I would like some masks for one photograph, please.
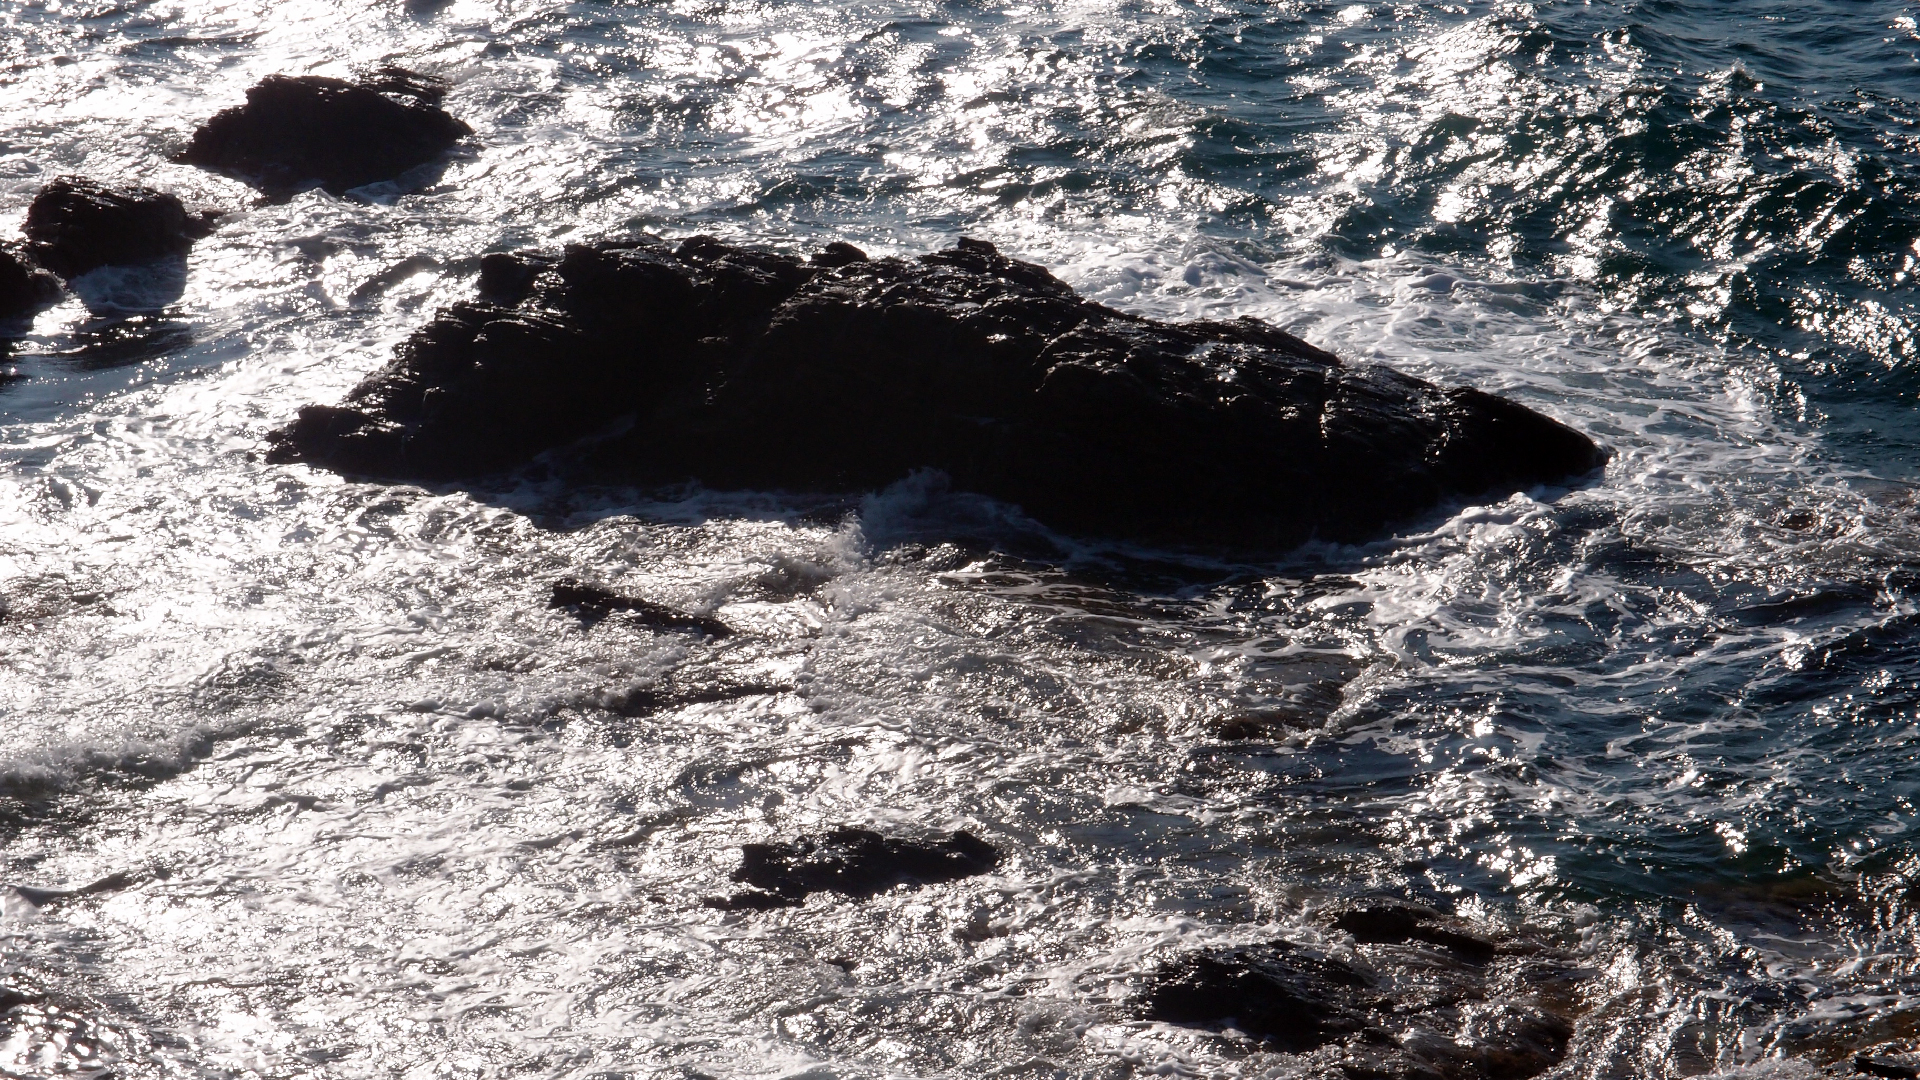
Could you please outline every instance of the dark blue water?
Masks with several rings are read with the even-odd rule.
[[[1051,1075],[1313,1075],[1310,1064],[1139,1022],[1120,1005],[1159,956],[1218,941],[1329,939],[1320,912],[1360,896],[1414,898],[1488,927],[1532,926],[1584,964],[1566,1076],[1813,1075],[1920,1033],[1914,820],[1920,732],[1920,310],[1920,6],[1891,3],[687,3],[58,3],[0,9],[0,221],[59,173],[146,182],[233,212],[178,275],[106,270],[10,339],[12,377],[0,390],[0,749],[5,778],[0,880],[51,889],[125,872],[135,884],[54,905],[8,900],[0,976],[47,998],[4,1028],[0,1067],[27,1076],[954,1076],[1007,1067]],[[335,399],[435,308],[468,292],[482,252],[639,230],[811,249],[828,237],[904,254],[983,236],[1118,307],[1166,317],[1260,315],[1350,358],[1501,391],[1591,432],[1617,453],[1601,481],[1447,512],[1368,548],[1310,548],[1263,566],[1206,566],[1044,534],[1017,514],[917,480],[847,506],[747,494],[383,489],[257,460],[262,435],[304,402]],[[270,72],[343,74],[391,61],[442,75],[475,136],[439,169],[337,198],[313,191],[281,206],[169,160],[196,124]],[[741,843],[839,823],[973,829],[1016,854],[993,879],[749,919],[705,909]],[[544,584],[563,574],[612,580],[752,630],[721,650],[617,625],[589,632],[544,608]],[[642,719],[606,707],[637,687],[716,686]],[[807,958],[857,958],[852,983]]]

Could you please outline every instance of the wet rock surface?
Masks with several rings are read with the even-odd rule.
[[[43,187],[30,205],[24,226],[30,254],[41,266],[69,279],[102,266],[138,264],[186,254],[194,241],[211,230],[213,214],[190,213],[178,197],[143,187],[111,188],[84,178],[62,177]]]
[[[1307,1055],[1334,1075],[1366,1080],[1525,1080],[1546,1072],[1565,1058],[1574,1029],[1566,1014],[1534,991],[1565,985],[1569,966],[1559,958],[1536,955],[1505,957],[1494,967],[1429,951],[1366,952],[1345,958],[1286,941],[1269,943],[1198,950],[1170,959],[1159,968],[1137,1001],[1139,1016],[1167,1023],[1236,1032],[1268,1050]]]
[[[749,844],[742,847],[742,866],[731,876],[734,881],[753,886],[752,890],[706,901],[711,906],[734,910],[760,910],[798,905],[812,892],[833,892],[860,900],[901,884],[925,885],[955,880],[991,871],[1000,863],[1000,853],[990,845],[965,831],[934,839],[914,840],[890,837],[865,829],[838,828],[819,836],[772,844]]]
[[[199,128],[178,160],[240,178],[276,197],[316,183],[334,195],[362,185],[389,180],[439,158],[472,129],[439,107],[446,88],[438,80],[402,69],[386,68],[359,83],[319,76],[270,76],[248,90],[245,103],[220,111]]]
[[[597,621],[617,612],[625,614],[646,625],[660,629],[700,633],[713,637],[727,637],[733,633],[732,628],[717,618],[689,613],[643,599],[614,592],[603,587],[566,578],[551,588],[548,607],[572,610],[587,621]]]
[[[1422,942],[1447,948],[1464,959],[1485,962],[1495,954],[1494,943],[1451,926],[1446,918],[1437,911],[1413,904],[1389,903],[1356,907],[1344,912],[1331,922],[1332,928],[1350,933],[1359,944],[1405,944],[1411,942]]]
[[[142,880],[142,875],[129,871],[119,871],[81,885],[65,888],[53,888],[12,885],[11,890],[22,899],[38,908],[46,908],[66,901],[120,891],[138,883]]]
[[[1372,1026],[1370,1016],[1374,1002],[1368,978],[1346,963],[1308,952],[1283,941],[1267,945],[1199,952],[1182,957],[1160,972],[1145,997],[1143,1012],[1147,1018],[1188,1025],[1229,1025],[1279,1050],[1298,1052],[1314,1049],[1341,1037],[1365,1032]]]
[[[565,458],[579,476],[655,485],[697,480],[713,487],[866,492],[928,467],[946,472],[957,487],[1010,501],[1057,530],[1199,547],[1275,549],[1315,538],[1357,541],[1452,498],[1494,496],[1582,475],[1601,465],[1605,454],[1586,436],[1509,401],[1469,388],[1443,388],[1379,367],[1351,365],[1259,321],[1173,323],[1132,316],[1083,299],[1041,267],[1009,258],[977,240],[915,259],[874,259],[837,244],[810,262],[697,237],[676,245],[653,238],[568,248],[561,256],[490,254],[483,263],[478,299],[444,309],[338,406],[310,406],[275,436],[271,456],[378,478],[448,480],[514,468],[545,452],[596,436]]]
[[[61,292],[60,282],[53,274],[37,265],[22,252],[0,247],[0,319],[20,319],[31,315],[57,302]]]

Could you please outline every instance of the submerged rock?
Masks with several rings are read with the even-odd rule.
[[[1862,1053],[1855,1056],[1852,1062],[1854,1070],[1858,1074],[1890,1080],[1920,1080],[1920,1056],[1882,1052],[1872,1053]]]
[[[1401,903],[1387,903],[1348,909],[1332,921],[1331,927],[1350,933],[1359,944],[1403,944],[1416,941],[1448,948],[1463,959],[1484,962],[1496,953],[1493,943],[1451,926],[1448,919],[1437,911],[1417,905]]]
[[[335,194],[358,186],[391,179],[438,158],[472,130],[438,106],[446,87],[436,80],[399,68],[387,68],[362,83],[318,76],[269,76],[247,91],[245,104],[222,110],[200,127],[178,160],[231,175],[272,194],[287,194],[313,182]]]
[[[38,266],[22,253],[0,246],[0,319],[16,319],[31,315],[58,302],[61,292],[60,282],[52,273]]]
[[[1281,1051],[1302,1052],[1368,1029],[1374,1003],[1368,979],[1346,963],[1305,952],[1285,941],[1267,945],[1194,952],[1179,958],[1158,973],[1143,999],[1145,1017],[1178,1024],[1230,1026]]]
[[[1387,972],[1359,966],[1282,940],[1274,943],[1200,950],[1170,960],[1155,973],[1137,1004],[1142,1017],[1175,1024],[1236,1030],[1271,1050],[1312,1054],[1350,1077],[1372,1080],[1529,1080],[1564,1060],[1574,1030],[1568,1019],[1525,998],[1530,973],[1520,968],[1494,980],[1479,966],[1425,967],[1398,981]]]
[[[756,889],[708,904],[727,909],[763,909],[798,905],[809,893],[827,891],[863,899],[900,884],[935,884],[988,872],[998,865],[1001,854],[989,844],[964,831],[930,841],[904,840],[861,829],[839,828],[817,837],[805,837],[787,843],[743,845],[743,863],[731,878]]]
[[[1008,258],[978,240],[915,259],[874,259],[838,244],[812,262],[697,237],[675,246],[653,238],[568,248],[561,257],[488,255],[477,300],[445,308],[339,406],[310,406],[275,436],[271,456],[374,477],[447,480],[517,467],[538,454],[585,439],[568,466],[594,478],[653,484],[697,480],[716,487],[858,492],[883,487],[923,467],[945,471],[956,486],[1015,503],[1056,529],[1197,547],[1277,549],[1313,538],[1358,541],[1453,497],[1492,497],[1590,472],[1606,455],[1584,435],[1514,403],[1470,388],[1442,388],[1377,366],[1354,366],[1257,320],[1174,323],[1132,316],[1083,299],[1041,267]]]
[[[46,908],[62,902],[123,890],[141,882],[145,875],[130,871],[121,871],[110,874],[86,884],[67,888],[42,888],[20,885],[10,886],[14,893],[37,908]]]
[[[699,632],[714,637],[731,636],[733,629],[717,618],[687,613],[646,600],[615,593],[602,587],[567,578],[553,585],[549,599],[549,607],[572,609],[587,619],[599,620],[615,612],[630,614],[647,625],[662,629]]]
[[[211,231],[211,215],[191,214],[176,196],[136,186],[116,190],[83,178],[65,176],[43,187],[30,205],[24,227],[30,253],[43,266],[68,279],[103,266],[137,264],[186,253],[195,240]]]

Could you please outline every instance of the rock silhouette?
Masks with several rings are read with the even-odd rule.
[[[1372,1002],[1369,980],[1349,965],[1333,959],[1315,956],[1283,942],[1265,946],[1195,952],[1181,957],[1157,973],[1144,999],[1144,1016],[1178,1024],[1230,1025],[1283,1051],[1302,1052],[1368,1029]]]
[[[212,215],[190,213],[177,197],[143,187],[111,188],[82,177],[62,177],[43,187],[29,206],[24,228],[30,254],[42,266],[64,277],[71,278],[103,266],[137,264],[186,254],[194,241],[212,229]]]
[[[1136,1004],[1142,1017],[1174,1024],[1236,1031],[1275,1051],[1311,1053],[1348,1076],[1388,1080],[1529,1080],[1563,1061],[1574,1029],[1566,1016],[1528,1000],[1527,988],[1563,977],[1563,960],[1541,957],[1520,962],[1494,979],[1481,964],[1426,967],[1406,981],[1284,941],[1198,950],[1168,960],[1154,973]]]
[[[220,111],[197,130],[179,161],[235,176],[277,197],[315,183],[335,194],[370,183],[391,179],[437,159],[472,130],[438,106],[446,87],[435,79],[398,68],[386,68],[361,83],[319,76],[269,76],[248,90],[244,104]]]
[[[1356,942],[1362,944],[1402,944],[1417,941],[1450,949],[1461,958],[1483,962],[1494,956],[1495,948],[1492,943],[1448,925],[1449,920],[1434,910],[1416,905],[1400,903],[1387,903],[1351,908],[1332,920],[1331,927],[1351,933]]]
[[[924,467],[945,471],[956,487],[1007,500],[1057,530],[1212,549],[1281,549],[1312,538],[1357,542],[1452,498],[1493,497],[1591,472],[1606,454],[1584,435],[1507,400],[1469,388],[1444,388],[1379,367],[1353,365],[1255,319],[1176,323],[1129,315],[1081,298],[1045,270],[973,241],[915,259],[874,259],[838,244],[811,262],[697,236],[677,245],[653,238],[567,248],[560,256],[493,254],[484,260],[477,299],[444,309],[338,406],[310,406],[273,437],[271,456],[379,478],[449,480],[513,468],[544,452],[594,437],[567,455],[580,476],[655,485],[694,479],[714,487],[856,492],[877,489]]]
[[[574,610],[585,620],[598,621],[616,612],[629,614],[644,624],[660,629],[695,632],[718,638],[730,636],[733,630],[718,618],[688,613],[639,598],[616,593],[599,586],[570,579],[563,579],[551,588],[548,607]]]
[[[818,837],[805,837],[786,843],[742,845],[742,866],[732,875],[735,881],[754,886],[755,890],[708,902],[720,908],[757,910],[798,905],[809,893],[827,891],[863,899],[900,884],[933,884],[985,873],[999,864],[999,851],[969,833],[959,832],[934,840],[919,841],[888,837],[869,830],[839,827]]]
[[[60,281],[51,273],[40,267],[20,252],[0,246],[0,319],[19,319],[33,314],[57,302],[61,293]]]

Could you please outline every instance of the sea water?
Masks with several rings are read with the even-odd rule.
[[[1223,1033],[1150,1023],[1129,1005],[1156,964],[1189,948],[1280,938],[1349,949],[1325,913],[1380,897],[1430,904],[1497,936],[1525,926],[1575,959],[1566,1077],[1799,1076],[1920,1031],[1914,802],[1920,788],[1920,309],[1920,6],[1879,0],[1275,3],[1034,0],[562,3],[541,0],[13,0],[0,9],[0,229],[14,231],[38,186],[64,173],[156,186],[231,212],[179,268],[98,270],[9,341],[0,409],[0,1001],[0,1074],[106,1077],[1071,1077],[1300,1075],[1300,1062]],[[480,489],[372,485],[262,460],[263,436],[305,403],[334,401],[438,306],[470,294],[481,254],[640,232],[812,251],[831,239],[907,256],[977,236],[1120,309],[1165,318],[1259,316],[1355,361],[1500,392],[1590,433],[1615,455],[1590,483],[1443,509],[1369,546],[1317,546],[1233,564],[1064,536],[923,474],[856,500],[762,493],[558,488],[531,475]],[[169,162],[198,124],[269,73],[348,75],[391,63],[441,76],[473,134],[444,162],[390,184],[269,204],[240,184]],[[1007,854],[988,876],[766,913],[716,911],[741,846],[841,826],[972,831]],[[579,577],[728,621],[724,641],[547,608],[559,578]]]

